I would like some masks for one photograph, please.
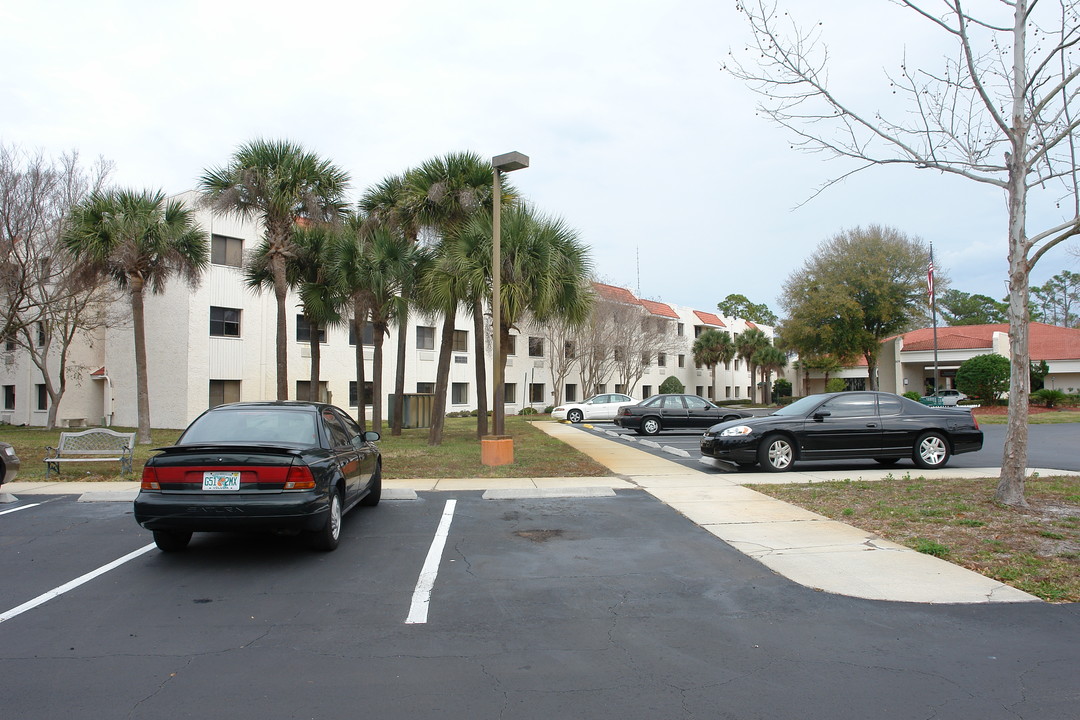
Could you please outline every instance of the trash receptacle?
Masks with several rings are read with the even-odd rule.
[[[401,427],[406,428],[431,428],[432,415],[434,400],[434,394],[426,393],[404,393],[403,398],[403,414]],[[394,399],[396,394],[388,394],[388,422],[393,425],[395,408]]]

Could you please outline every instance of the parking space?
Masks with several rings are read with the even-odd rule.
[[[334,553],[313,553],[291,536],[196,535],[186,553],[147,552],[0,625],[0,665],[6,716],[31,719],[86,715],[137,718],[229,716],[233,718],[437,717],[600,718],[713,717],[720,706],[728,717],[867,717],[886,705],[895,717],[924,717],[930,708],[947,708],[951,718],[1065,717],[1076,708],[1072,679],[1080,668],[1073,638],[1059,631],[1080,621],[1075,608],[1054,606],[948,607],[870,602],[823,593],[788,582],[641,490],[617,490],[611,496],[490,499],[483,491],[419,492],[414,500],[391,501],[346,515],[341,546]],[[34,507],[0,517],[0,613],[48,589],[147,546],[151,536],[134,523],[128,503],[79,503],[75,496],[55,496]],[[425,623],[407,623],[422,569],[452,502]]]

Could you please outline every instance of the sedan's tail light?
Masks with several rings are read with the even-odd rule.
[[[160,486],[155,469],[149,466],[144,466],[141,481],[141,490],[160,490]]]
[[[285,490],[299,490],[314,489],[316,485],[315,480],[309,468],[305,465],[292,465],[289,470],[284,487]]]

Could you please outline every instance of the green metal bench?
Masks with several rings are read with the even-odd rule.
[[[71,462],[120,462],[121,473],[128,474],[132,473],[133,456],[136,433],[121,433],[102,428],[96,428],[80,432],[61,432],[58,448],[46,447],[46,481],[53,472],[60,475],[60,464]]]

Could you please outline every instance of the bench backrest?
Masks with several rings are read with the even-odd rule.
[[[134,446],[136,433],[121,433],[106,429],[92,429],[74,433],[62,432],[57,450],[62,454],[66,452],[71,453],[112,455],[121,454],[132,454]]]

